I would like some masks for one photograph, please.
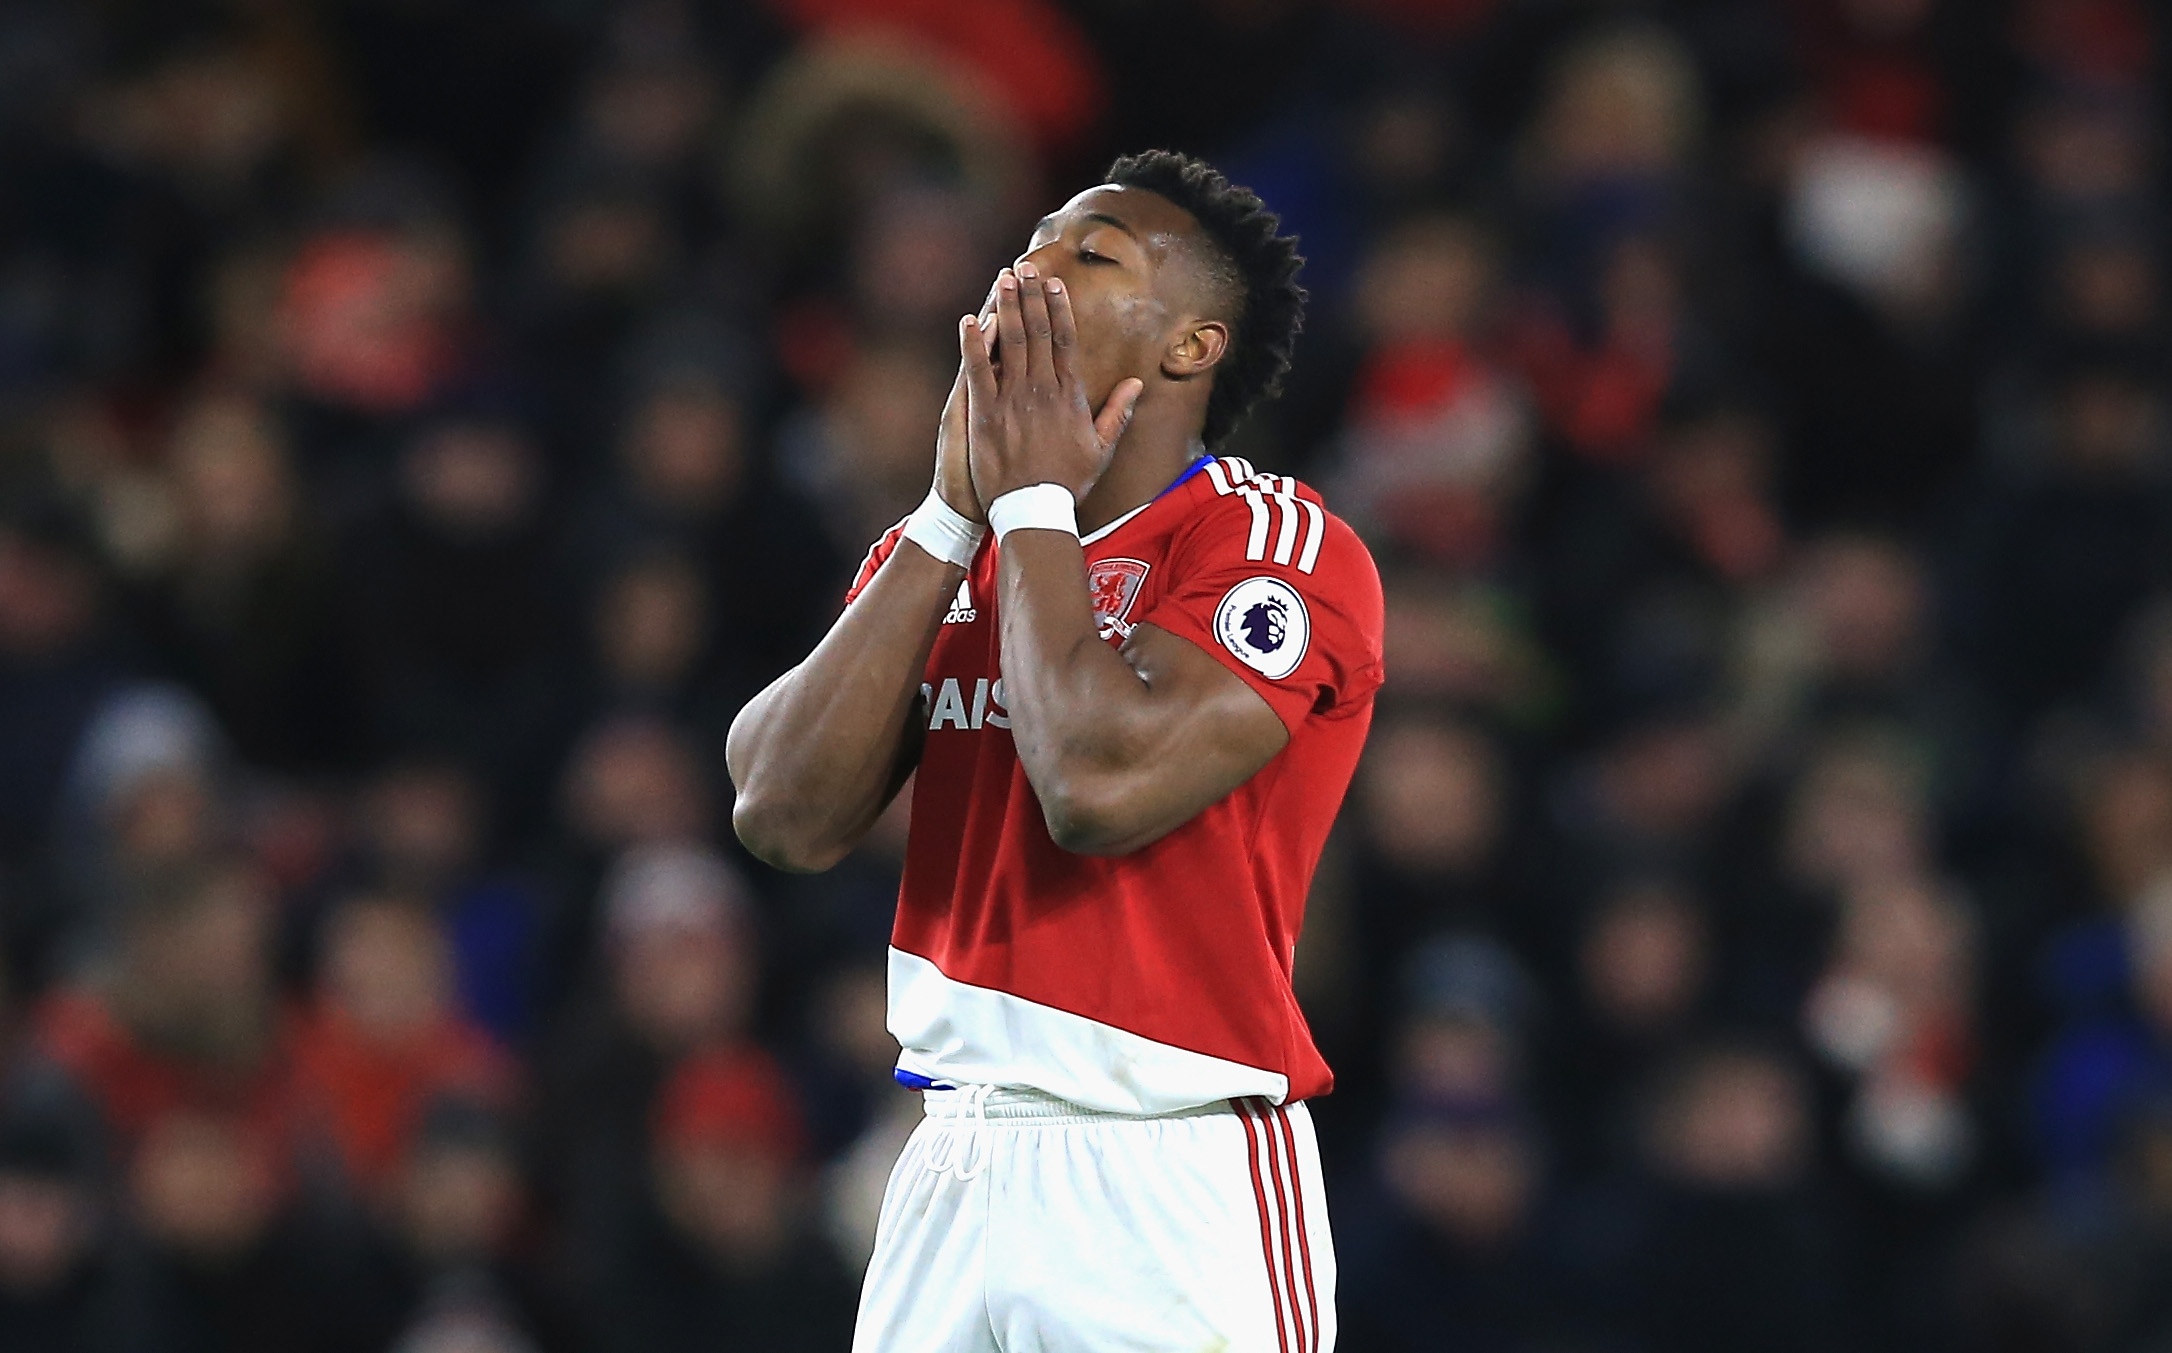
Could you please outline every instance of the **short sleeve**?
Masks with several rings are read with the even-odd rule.
[[[1382,683],[1382,588],[1371,554],[1352,530],[1308,495],[1256,490],[1219,496],[1202,506],[1199,522],[1174,541],[1167,562],[1171,581],[1142,620],[1199,645],[1259,692],[1292,732],[1309,716],[1338,717],[1361,708]]]
[[[848,607],[872,580],[883,564],[897,548],[907,522],[902,520],[883,534],[871,548],[859,568],[845,596],[845,603]]]

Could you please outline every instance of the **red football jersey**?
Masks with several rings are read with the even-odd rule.
[[[908,850],[890,963],[890,1028],[902,1045],[900,1072],[935,1081],[1033,1088],[1103,1112],[1160,1114],[1245,1094],[1292,1101],[1324,1093],[1332,1083],[1291,989],[1291,967],[1310,882],[1361,752],[1381,674],[1383,603],[1377,571],[1366,547],[1311,491],[1288,476],[1259,475],[1237,457],[1208,460],[1161,497],[1085,539],[1089,581],[1103,639],[1118,646],[1136,625],[1149,622],[1196,644],[1257,690],[1289,729],[1289,744],[1248,781],[1155,843],[1121,858],[1074,855],[1055,846],[1011,739],[1000,668],[996,543],[985,542],[951,605],[925,671],[927,736],[915,783]],[[895,528],[871,552],[848,599],[856,598],[899,540]]]

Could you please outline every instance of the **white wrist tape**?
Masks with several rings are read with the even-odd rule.
[[[931,488],[927,497],[906,520],[902,537],[914,542],[936,559],[961,567],[970,568],[987,528],[964,517],[944,502],[937,490]]]
[[[1043,529],[1061,531],[1075,538],[1079,536],[1075,502],[1070,491],[1055,483],[1042,483],[1013,490],[997,498],[988,508],[989,523],[1000,543],[1010,532],[1021,529]]]

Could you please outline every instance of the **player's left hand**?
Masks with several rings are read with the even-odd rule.
[[[1068,290],[1057,277],[1043,278],[1034,264],[1024,263],[998,276],[996,337],[1003,360],[998,369],[981,328],[972,316],[961,320],[959,332],[968,396],[969,456],[973,486],[983,508],[1011,490],[1041,483],[1059,483],[1082,501],[1101,477],[1144,387],[1135,377],[1120,382],[1096,416],[1077,369],[1077,332]]]

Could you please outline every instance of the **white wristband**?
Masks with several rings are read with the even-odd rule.
[[[1013,490],[998,497],[988,508],[989,523],[999,543],[1011,532],[1020,529],[1043,529],[1061,531],[1075,538],[1079,537],[1075,502],[1070,491],[1055,483],[1041,483]]]
[[[970,568],[987,528],[964,517],[949,506],[932,487],[927,497],[906,520],[902,537],[914,542],[934,558],[961,567]]]

